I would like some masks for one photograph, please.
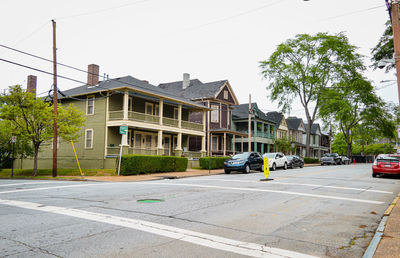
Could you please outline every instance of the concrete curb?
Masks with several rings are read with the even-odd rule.
[[[382,238],[385,229],[386,223],[393,209],[397,203],[400,198],[400,194],[397,195],[392,202],[386,210],[374,236],[369,245],[363,256],[363,258],[372,258],[374,255]]]

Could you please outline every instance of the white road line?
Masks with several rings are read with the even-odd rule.
[[[361,191],[378,193],[389,194],[393,194],[393,192],[384,191],[361,188],[344,187],[334,186],[324,185],[310,184],[298,183],[282,182],[268,181],[268,183],[256,181],[244,180],[237,180],[217,179],[210,179],[197,178],[191,180],[212,181],[216,181],[235,182],[239,182],[254,183],[268,185],[268,184],[285,185],[290,185],[307,186],[316,187],[327,188],[344,190],[348,190]]]
[[[1,191],[0,194],[15,193],[21,192],[38,191],[45,190],[58,189],[67,188],[82,187],[86,187],[102,185],[114,184],[116,183],[94,183],[90,184],[83,184],[69,185],[63,186],[45,187],[38,188],[22,189],[5,191]]]
[[[284,191],[264,189],[245,188],[235,187],[214,186],[212,185],[189,184],[171,183],[165,183],[147,182],[143,182],[143,184],[160,185],[168,185],[181,186],[190,187],[209,188],[225,190],[236,190],[241,191],[260,192],[264,192],[277,193],[293,195],[312,197],[318,198],[331,199],[349,201],[362,203],[377,204],[384,204],[384,202],[380,201],[376,201],[361,199],[341,197],[339,196],[321,195],[304,193],[298,192]]]
[[[19,183],[9,184],[1,184],[0,187],[16,186],[23,185],[38,184],[43,184],[54,183],[54,181],[44,181],[46,182],[41,181],[37,181],[37,182]]]
[[[129,228],[154,234],[191,243],[207,247],[247,256],[258,257],[315,257],[312,256],[292,251],[276,248],[274,248],[259,244],[239,241],[213,235],[188,230],[160,224],[156,223],[104,214],[69,208],[51,206],[47,206],[37,203],[0,199],[0,204],[27,209],[64,215],[83,219],[93,221]]]

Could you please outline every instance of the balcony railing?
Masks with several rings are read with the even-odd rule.
[[[132,154],[145,155],[157,155],[157,149],[138,148],[134,148],[130,147],[128,149],[128,154]]]
[[[144,113],[129,111],[128,114],[128,120],[135,121],[150,123],[155,124],[159,124],[160,118],[159,116],[149,115]],[[195,123],[181,120],[181,127],[187,129],[198,131],[203,131],[203,124]],[[179,123],[180,122],[176,119],[165,117],[163,117],[163,125],[175,127],[178,127]],[[109,120],[123,120],[123,111],[109,111]]]
[[[257,131],[255,135],[253,129],[251,132],[251,136],[254,137],[254,136],[257,137],[265,138],[274,139],[274,134],[272,133],[263,132]],[[239,132],[248,134],[248,130],[239,130]]]
[[[181,126],[182,128],[194,130],[199,131],[203,131],[203,124],[196,123],[185,121],[181,121]]]

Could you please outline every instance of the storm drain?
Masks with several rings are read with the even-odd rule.
[[[162,202],[165,200],[161,199],[140,199],[142,200],[137,200],[137,202],[142,203],[155,203]]]

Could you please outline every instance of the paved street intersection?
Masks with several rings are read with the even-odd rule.
[[[262,173],[219,175],[138,182],[94,182],[7,180],[0,181],[0,257],[199,257],[361,257],[375,232],[385,210],[400,190],[400,180],[391,178],[371,178],[371,164],[358,165],[313,167],[273,171],[270,175],[273,181],[260,181],[263,177]]]

